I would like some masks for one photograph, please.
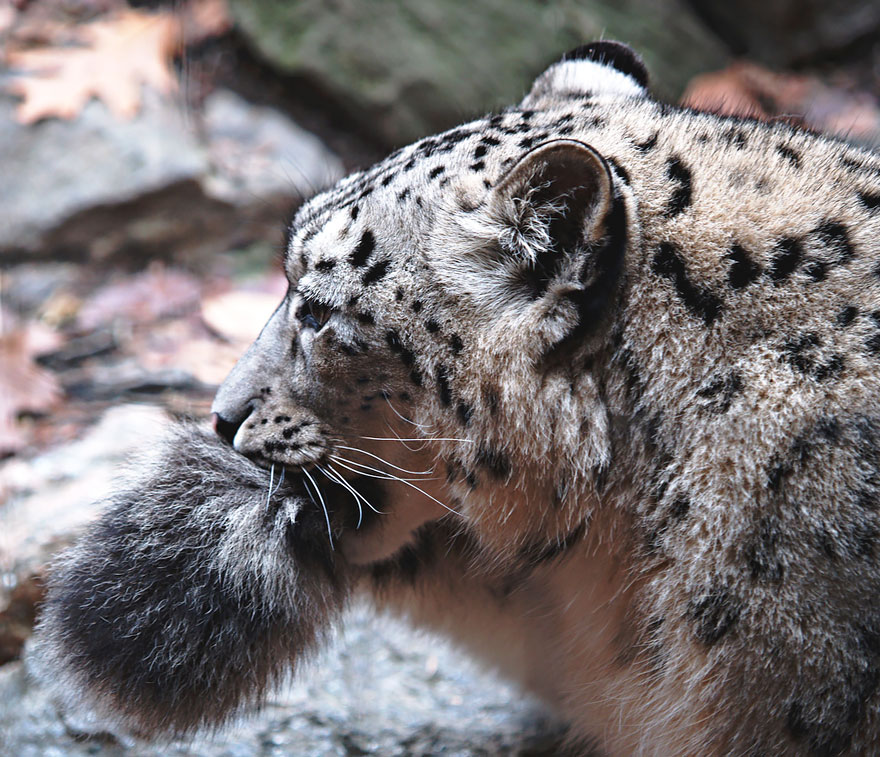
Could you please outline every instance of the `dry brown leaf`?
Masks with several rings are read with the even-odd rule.
[[[830,86],[816,77],[798,74],[774,72],[750,62],[740,61],[721,71],[700,75],[691,80],[682,98],[682,104],[696,109],[722,114],[757,118],[762,120],[783,119],[805,125],[815,130],[864,140],[870,142],[880,138],[880,109],[875,98],[870,95]]]
[[[127,346],[137,357],[138,363],[150,373],[170,369],[176,369],[185,371],[206,385],[219,385],[227,375],[244,351],[244,344],[230,343],[205,336],[203,325],[201,334],[181,319],[165,324],[161,334],[147,338],[141,334],[136,335]]]
[[[752,64],[736,63],[723,70],[699,75],[690,81],[682,97],[682,104],[695,109],[721,114],[744,116],[765,119],[769,117],[762,107],[759,95],[750,85],[744,68]]]
[[[201,285],[197,278],[185,272],[165,267],[161,262],[155,262],[145,271],[105,285],[83,304],[77,316],[77,327],[88,330],[112,324],[116,319],[135,323],[148,323],[160,318],[186,313],[196,308],[201,292]]]
[[[61,328],[68,324],[72,323],[79,312],[83,303],[81,299],[67,291],[62,290],[54,293],[41,306],[38,313],[38,317],[41,321],[54,328]]]
[[[226,0],[190,0],[182,9],[185,41],[189,44],[198,43],[208,38],[218,36],[230,30],[233,24]]]
[[[232,341],[247,345],[257,337],[279,303],[279,297],[274,293],[247,291],[233,291],[203,300],[202,306],[202,318],[212,330]]]
[[[17,11],[11,4],[0,2],[0,33],[4,32],[13,26],[16,20],[17,15]]]
[[[140,109],[142,85],[148,85],[164,95],[176,89],[176,82],[171,66],[173,56],[180,44],[180,27],[178,19],[169,12],[150,13],[128,10],[103,20],[78,27],[78,37],[83,47],[48,47],[30,50],[11,51],[8,56],[9,65],[25,73],[10,83],[9,89],[23,98],[15,114],[19,123],[30,124],[44,118],[55,117],[69,119],[76,117],[92,97],[100,98],[114,114],[122,118],[132,118]]]
[[[57,405],[61,397],[61,390],[54,376],[34,362],[34,356],[53,349],[60,344],[60,338],[49,329],[36,323],[29,323],[0,333],[0,456],[4,456],[19,450],[27,441],[18,420],[20,414],[24,412],[46,413]]]

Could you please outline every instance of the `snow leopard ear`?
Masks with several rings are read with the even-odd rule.
[[[647,95],[648,73],[642,59],[628,46],[623,43],[605,40],[583,45],[565,54],[560,60],[549,67],[535,82],[530,92],[522,103],[522,107],[532,107],[545,98],[573,97],[595,95],[617,95],[627,97],[642,97]]]
[[[498,245],[503,253],[532,269],[535,275],[548,277],[562,264],[563,258],[576,256],[579,249],[589,246],[603,235],[604,222],[613,203],[614,189],[611,172],[606,162],[598,152],[586,144],[575,140],[561,139],[544,143],[526,153],[509,171],[491,192],[490,207],[498,223],[499,233]]]
[[[550,320],[559,322],[551,331],[560,331],[549,341],[555,343],[562,334],[582,335],[600,323],[617,291],[627,242],[627,222],[626,209],[613,172],[603,157],[589,145],[575,140],[561,139],[544,143],[525,154],[492,191],[488,206],[493,219],[496,276],[491,277],[506,290],[509,303],[540,303]]]

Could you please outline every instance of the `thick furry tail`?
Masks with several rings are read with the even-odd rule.
[[[115,495],[101,519],[54,565],[35,640],[42,668],[51,672],[56,690],[70,705],[86,705],[136,735],[182,735],[204,726],[217,726],[247,706],[256,704],[307,653],[344,603],[349,584],[344,566],[331,547],[323,517],[295,484],[271,485],[269,474],[229,448],[208,431],[185,426],[168,441],[157,462],[132,485]]]

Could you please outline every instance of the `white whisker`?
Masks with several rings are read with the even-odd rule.
[[[332,532],[330,524],[329,513],[320,490],[315,481],[308,471],[303,467],[301,469],[303,473],[313,485],[320,501],[325,517],[331,549],[335,549],[333,542]]]
[[[362,476],[384,480],[396,480],[396,478],[389,474],[382,472],[378,475],[364,471],[351,467],[346,459],[331,455],[330,457],[340,466],[352,472]],[[378,469],[370,469],[374,471]]]
[[[433,472],[433,468],[425,471],[414,471],[402,468],[372,453],[363,450],[342,445],[338,445],[337,449],[341,449],[367,455],[393,468],[402,472],[414,475],[426,475]]]
[[[421,443],[415,448],[406,443],[393,427],[392,427],[390,423],[386,422],[386,426],[394,436],[394,440],[398,441],[409,451],[416,454],[422,451],[425,447],[425,443]]]
[[[358,498],[352,488],[343,480],[330,475],[322,466],[316,464],[316,468],[332,482],[345,488],[351,493],[353,494],[358,511],[359,517],[356,527],[356,530],[360,528],[363,518],[363,509]]]
[[[331,465],[327,462],[327,467],[338,477],[341,483],[345,486],[368,507],[376,514],[385,514],[384,511],[381,511],[376,508],[349,482]]]
[[[390,472],[367,465],[363,463],[345,458],[338,455],[330,455],[331,458],[339,462],[344,462],[381,475],[391,480],[420,481],[425,481],[438,480],[438,477],[427,477],[423,476],[416,478],[404,478]]]
[[[375,478],[400,482],[414,489],[438,504],[449,512],[463,518],[462,514],[453,509],[438,499],[434,497],[406,479],[387,473],[384,475],[373,475],[350,467],[337,456],[331,456],[340,466],[360,475]],[[356,465],[363,465],[358,463],[353,463]],[[416,479],[420,481],[425,479]]]
[[[389,441],[412,442],[434,442],[445,441],[456,442],[473,443],[472,439],[450,438],[441,437],[439,438],[413,438],[391,437],[381,437],[359,436],[360,439],[375,441]]]
[[[273,496],[276,494],[283,484],[285,479],[286,468],[283,465],[281,468],[281,475],[278,483],[271,495]]]
[[[361,476],[365,476],[368,478],[378,478],[384,481],[395,481],[391,476],[385,475],[378,476],[374,473],[368,473],[364,471],[360,471],[356,468],[346,465],[339,457],[333,457],[337,465]]]
[[[268,513],[271,498],[274,494],[273,489],[274,473],[275,463],[273,462],[270,469],[270,478],[267,493],[267,497],[266,502],[265,509]]]
[[[418,428],[429,428],[429,426],[417,423],[414,421],[404,416],[391,404],[390,400],[386,395],[385,399],[388,405],[394,414],[403,421],[412,425]]]
[[[316,508],[318,507],[318,503],[314,498],[306,480],[303,480],[304,487],[310,499]]]

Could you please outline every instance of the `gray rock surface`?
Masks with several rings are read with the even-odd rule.
[[[210,195],[238,206],[244,206],[253,202],[254,197],[265,198],[299,196],[309,196],[338,180],[345,173],[341,161],[327,149],[319,139],[269,107],[252,105],[231,91],[219,89],[205,99],[203,114],[204,129],[214,170],[205,183]]]
[[[12,458],[0,464],[0,664],[17,656],[33,622],[35,605],[42,597],[42,579],[52,556],[72,541],[86,524],[97,516],[103,499],[109,494],[120,468],[128,458],[155,443],[161,437],[169,418],[159,407],[148,405],[119,405],[108,410],[101,419],[82,439],[56,448],[31,459]]]
[[[195,180],[208,170],[207,154],[200,147],[180,108],[148,94],[140,115],[129,121],[118,120],[99,102],[91,101],[74,121],[49,119],[24,127],[14,120],[15,100],[8,96],[0,96],[0,163],[4,171],[4,180],[0,186],[0,203],[4,208],[0,230],[0,247],[32,251],[40,249],[46,233],[78,213],[96,206],[122,203],[169,186]]]
[[[91,101],[79,116],[69,122],[51,118],[26,127],[14,122],[15,99],[0,94],[0,159],[5,179],[0,185],[0,257],[69,257],[99,260],[125,254],[129,259],[172,258],[187,260],[261,239],[279,240],[282,220],[293,200],[304,197],[342,176],[341,162],[317,139],[274,110],[252,106],[230,92],[215,92],[207,98],[204,113],[188,112],[179,102],[145,91],[142,111],[130,121],[116,119],[101,102]]]
[[[307,77],[321,90],[333,93],[339,104],[390,144],[399,144],[459,123],[465,117],[518,101],[542,69],[572,47],[600,38],[620,39],[634,46],[646,59],[659,92],[675,97],[694,74],[723,66],[725,57],[722,44],[697,19],[684,0],[618,0],[565,0],[548,4],[539,0],[488,0],[477,5],[463,0],[418,0],[401,4],[395,0],[378,0],[368,3],[345,3],[304,0],[294,3],[279,3],[274,0],[232,0],[235,18],[261,55],[283,71]]]
[[[41,685],[26,673],[26,665],[39,673],[39,659],[0,667],[0,734],[7,754],[19,757],[78,756],[85,755],[154,757],[180,755],[199,757],[244,757],[250,755],[344,756],[363,755],[438,755],[473,756],[529,755],[535,757],[558,755],[564,730],[545,715],[536,703],[493,677],[477,670],[441,640],[416,633],[390,618],[378,618],[360,605],[349,612],[345,629],[336,635],[331,644],[296,680],[272,697],[267,707],[215,736],[168,744],[125,743],[110,735],[86,716],[61,717]]]
[[[0,467],[0,514],[4,520],[0,545],[0,573],[3,587],[9,585],[8,573],[38,568],[46,564],[53,549],[75,537],[79,530],[99,513],[101,502],[111,490],[122,465],[133,455],[152,446],[161,438],[169,419],[157,406],[132,404],[112,407],[82,439],[56,448],[34,458],[9,460]]]

